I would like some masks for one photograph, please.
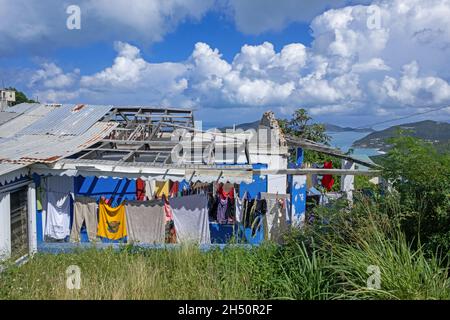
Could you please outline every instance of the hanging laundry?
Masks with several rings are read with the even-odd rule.
[[[197,181],[192,185],[193,193],[198,194],[206,194],[210,186],[210,183],[203,183],[199,181]]]
[[[145,181],[139,178],[136,181],[136,200],[141,201],[142,201],[146,200],[145,183]]]
[[[165,243],[169,243],[173,244],[177,243],[176,231],[173,219],[165,224],[165,234],[166,240],[165,238]]]
[[[282,199],[269,199],[267,202],[268,209],[266,214],[267,232],[267,239],[279,243],[282,241],[282,234],[286,231],[287,227],[285,212],[285,201]]]
[[[98,215],[97,212],[98,206],[95,200],[91,198],[87,197],[76,197],[74,204],[74,211],[72,229],[70,237],[70,242],[80,242],[80,232],[84,222],[87,232],[88,236],[90,242],[95,242],[97,239]]]
[[[145,183],[145,193],[147,200],[151,200],[155,198],[156,190],[156,181],[154,180],[146,180]]]
[[[217,215],[218,201],[218,197],[216,197],[211,193],[209,193],[208,196],[208,214],[211,221],[217,221]]]
[[[170,221],[173,221],[173,212],[168,200],[167,199],[166,197],[163,197],[164,206],[165,218],[166,223]]]
[[[52,176],[43,179],[44,189],[45,187],[47,202],[46,200],[44,209],[46,217],[46,225],[44,234],[49,238],[56,240],[62,240],[70,235],[70,224],[71,204],[71,200],[73,196],[74,188],[73,178],[65,176],[60,177],[58,176]]]
[[[234,185],[230,183],[227,183],[223,185],[219,185],[217,193],[223,198],[227,198],[228,197],[234,200]]]
[[[208,200],[206,195],[192,195],[183,197],[170,199],[170,205],[172,208],[174,219],[174,223],[178,242],[191,242],[203,244],[211,244],[207,204]]]
[[[227,222],[226,211],[227,213],[228,203],[228,199],[226,198],[222,198],[221,195],[218,199],[217,214],[217,221],[222,224]]]
[[[102,198],[99,204],[99,212],[98,231],[97,236],[105,238],[112,240],[118,240],[123,238],[127,236],[126,223],[125,207],[123,203],[117,207],[113,208],[106,204]]]
[[[243,199],[240,199],[238,195],[236,195],[235,200],[235,216],[236,222],[241,222],[243,218],[243,205],[246,198],[246,192]]]
[[[179,187],[179,192],[183,193],[181,194],[183,195],[187,195],[187,194],[190,190],[190,183],[185,180],[182,180],[179,184],[178,189]]]
[[[261,200],[252,199],[254,200],[246,200],[246,202],[244,206],[243,216],[244,226],[247,227],[251,227],[253,223],[258,216],[264,215],[267,211],[267,202],[265,199]]]
[[[44,201],[44,193],[45,191],[41,184],[36,190],[36,208],[38,211],[42,211],[43,210],[43,206],[42,204]]]
[[[178,195],[179,186],[179,182],[178,181],[174,181],[176,182],[173,182],[172,187],[170,189],[170,193],[169,191],[170,197],[177,197]]]
[[[231,224],[235,222],[235,200],[229,197],[227,199],[228,204],[227,205],[227,209],[225,215],[225,217],[228,223]]]
[[[324,175],[322,179],[322,186],[328,190],[326,191],[330,191],[332,188],[334,184],[334,180],[332,176],[333,175]],[[324,168],[327,169],[332,169],[332,161],[326,161],[324,164]]]
[[[168,180],[166,181],[156,181],[156,186],[155,184],[156,190],[156,197],[158,198],[162,198],[163,195],[167,197],[169,196],[169,191],[170,181]]]
[[[70,235],[70,195],[64,195],[57,193],[53,193],[51,192],[47,194],[48,201],[47,210],[46,229],[45,234],[46,236],[56,240],[62,240]]]
[[[164,202],[160,200],[154,200],[150,201],[130,201],[125,204],[126,213],[128,242],[134,242],[150,244],[163,244],[165,241],[165,219]]]

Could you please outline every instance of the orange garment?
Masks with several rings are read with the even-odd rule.
[[[174,197],[178,196],[179,187],[179,183],[180,182],[177,181],[173,182],[172,187],[170,189],[170,197]]]
[[[98,211],[99,215],[97,236],[107,238],[111,240],[118,240],[123,238],[127,236],[125,206],[122,204],[115,208],[110,207],[105,201],[104,199],[101,199],[99,205]]]
[[[140,201],[144,201],[146,196],[145,183],[146,182],[139,178],[136,181],[136,200]]]

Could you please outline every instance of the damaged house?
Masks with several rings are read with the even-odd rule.
[[[308,176],[341,175],[341,194],[351,201],[354,175],[378,175],[378,170],[356,170],[355,164],[374,169],[374,164],[342,153],[338,150],[309,141],[283,135],[272,112],[263,114],[257,130],[235,131],[203,130],[196,125],[193,110],[142,106],[58,105],[34,104],[20,104],[0,112],[0,254],[2,258],[22,259],[38,251],[55,251],[90,245],[104,246],[113,243],[131,243],[144,246],[153,246],[189,242],[205,245],[226,244],[232,239],[240,243],[257,244],[265,240],[280,241],[283,232],[290,225],[300,225],[304,222],[307,195],[309,191]],[[342,169],[304,168],[302,154],[306,148],[342,158]],[[297,160],[290,164],[291,150],[295,150]]]

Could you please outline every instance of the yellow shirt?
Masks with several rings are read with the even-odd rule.
[[[165,180],[167,181],[156,181],[156,197],[159,198],[161,198],[164,194],[167,198],[169,195],[169,180]]]
[[[126,219],[125,208],[124,203],[115,208],[113,208],[106,204],[104,200],[102,199],[99,204],[99,214],[98,229],[97,236],[107,238],[111,240],[118,240],[125,237],[127,235],[126,226]]]

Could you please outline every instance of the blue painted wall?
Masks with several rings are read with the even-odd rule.
[[[240,184],[239,197],[243,197],[245,193],[246,191],[247,193],[248,198],[252,199],[257,198],[260,192],[267,192],[267,176],[253,175],[253,181],[251,184],[243,183]],[[254,164],[252,165],[253,169],[263,169],[267,168],[267,164]]]
[[[294,176],[290,175],[288,178],[289,185],[291,197],[291,223],[298,223],[302,218],[306,211],[306,197],[307,191],[306,180],[306,176]],[[303,162],[304,158],[304,153],[301,148],[297,148],[296,157],[296,163],[289,163],[289,168],[300,168]]]
[[[213,222],[209,224],[210,226],[210,231],[211,243],[227,243],[233,238],[234,232],[234,227],[233,225],[225,224],[221,224]]]
[[[79,177],[75,177],[75,194],[78,195],[96,198],[98,201],[102,195],[107,199],[112,198],[111,206],[115,207],[120,204],[123,200],[136,200],[136,180],[106,178],[86,177],[77,176]]]
[[[242,198],[246,192],[249,199],[255,199],[259,198],[261,192],[267,192],[268,188],[268,181],[267,176],[253,175],[253,182],[249,184],[245,183],[240,183],[239,197]],[[252,228],[243,228],[242,224],[237,228],[239,231],[238,238],[239,238],[250,244],[258,244],[262,242],[264,238],[264,228],[260,226],[252,236]],[[263,169],[267,168],[267,164],[252,164],[253,169]]]

